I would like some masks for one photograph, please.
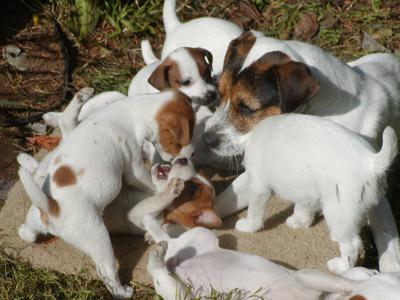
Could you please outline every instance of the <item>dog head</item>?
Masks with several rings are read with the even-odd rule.
[[[152,176],[153,182],[159,192],[163,191],[169,179],[176,178],[182,178],[185,182],[184,189],[178,197],[174,201],[171,208],[166,210],[164,220],[167,223],[176,223],[186,228],[192,228],[198,226],[213,228],[221,226],[222,222],[213,209],[213,203],[215,196],[215,192],[213,187],[209,181],[203,176],[196,172],[191,161],[184,158],[176,158],[172,164],[157,164],[152,169]]]
[[[210,52],[201,48],[179,48],[170,54],[154,71],[148,80],[149,83],[155,88],[161,91],[170,88],[178,89],[192,99],[194,105],[208,105],[215,101],[217,97],[216,89],[212,83],[211,75],[213,58]]]
[[[217,111],[208,121],[206,125],[206,132],[203,137],[205,143],[219,155],[226,156],[239,155],[243,153],[246,136],[259,122],[268,117],[274,115],[293,112],[306,103],[316,94],[319,88],[319,83],[313,78],[306,64],[294,61],[284,53],[277,51],[266,53],[243,69],[244,62],[249,52],[256,41],[256,36],[251,32],[247,32],[231,42],[224,60],[224,68],[219,80],[218,89],[221,99],[221,104]]]
[[[178,91],[173,91],[170,99],[161,105],[161,106],[157,111],[155,118],[156,129],[153,130],[155,134],[150,140],[154,145],[163,160],[169,162],[175,157],[183,157],[190,158],[193,153],[193,147],[191,143],[195,121],[195,114],[191,105],[188,97]]]

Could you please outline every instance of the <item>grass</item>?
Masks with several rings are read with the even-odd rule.
[[[337,1],[340,5],[335,6],[333,1],[307,0],[298,1],[290,0],[249,0],[259,11],[258,18],[252,17],[250,13],[241,7],[236,0],[213,1],[209,0],[178,1],[179,16],[183,21],[206,15],[228,19],[235,14],[243,15],[243,20],[250,14],[249,21],[243,25],[247,29],[251,28],[263,31],[270,36],[290,39],[294,37],[294,28],[304,13],[314,13],[319,23],[329,18],[333,18],[334,22],[328,26],[321,26],[318,32],[311,42],[345,60],[351,60],[368,52],[361,47],[362,35],[364,31],[372,35],[381,43],[396,54],[400,56],[400,20],[396,14],[400,13],[400,4],[396,4],[396,0],[351,0]],[[73,83],[76,89],[86,86],[93,86],[97,91],[116,90],[126,93],[131,79],[143,65],[139,47],[140,39],[149,38],[156,52],[160,51],[164,36],[161,17],[163,0],[111,0],[99,1],[95,11],[98,15],[97,31],[82,31],[79,27],[79,19],[72,0],[53,0],[44,4],[42,18],[45,23],[48,16],[56,16],[75,45],[76,55]],[[101,281],[92,279],[84,272],[78,275],[67,275],[43,269],[32,268],[28,263],[10,257],[0,252],[0,299],[112,299]],[[159,299],[152,288],[135,284],[135,299]],[[229,300],[238,296],[238,290],[222,296],[218,291],[213,291],[207,299],[220,299]]]

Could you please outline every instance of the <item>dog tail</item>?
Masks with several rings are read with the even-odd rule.
[[[385,128],[383,134],[382,143],[382,147],[380,151],[374,155],[374,171],[379,175],[384,175],[387,170],[394,159],[398,152],[398,141],[396,133],[392,127],[389,126]]]
[[[19,176],[22,183],[28,196],[31,200],[33,204],[33,205],[46,212],[48,211],[48,200],[46,195],[45,194],[38,185],[34,179],[31,172],[29,172],[29,170],[22,166],[19,170]]]
[[[362,281],[357,281],[345,278],[341,276],[336,275],[313,269],[302,269],[304,270],[295,271],[297,281],[304,286],[308,288],[316,291],[332,293],[338,293],[343,294],[352,292]]]
[[[150,42],[147,40],[142,40],[141,43],[141,51],[143,59],[146,64],[147,65],[151,64],[157,61],[159,61],[158,60],[153,51]]]
[[[180,24],[181,24],[176,14],[176,0],[165,0],[163,8],[163,21],[166,34],[168,34]]]

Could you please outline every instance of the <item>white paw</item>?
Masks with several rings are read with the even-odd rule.
[[[38,234],[29,228],[26,224],[21,224],[18,230],[18,234],[21,239],[27,242],[32,243],[36,241]]]
[[[153,247],[153,248],[150,253],[151,256],[155,258],[160,258],[164,259],[166,253],[168,248],[168,242],[166,241],[162,241],[158,243]]]
[[[144,234],[144,239],[146,243],[150,245],[153,244],[154,244],[155,241],[154,240],[152,236],[147,232]]]
[[[329,260],[327,264],[328,270],[333,273],[337,274],[341,274],[343,273],[352,267],[350,264],[350,263],[349,259],[341,257],[336,257],[336,258]]]
[[[390,248],[383,253],[381,255],[379,259],[379,268],[380,272],[384,273],[393,272],[400,272],[400,253],[397,251]]]
[[[92,97],[94,93],[94,89],[90,87],[85,87],[78,91],[75,95],[78,101],[79,102],[83,103],[87,101]]]
[[[175,198],[178,197],[183,190],[184,188],[184,180],[179,178],[173,178],[167,182],[166,192],[170,195]]]
[[[117,288],[113,288],[112,291],[113,297],[117,299],[124,299],[131,298],[133,294],[133,288],[130,286],[121,286]]]
[[[250,220],[246,218],[241,218],[243,219],[238,220],[235,225],[235,229],[242,232],[246,232],[253,233],[258,231],[263,228],[263,224],[261,221],[261,223],[256,221]]]
[[[314,220],[310,217],[305,215],[296,215],[294,214],[292,215],[286,219],[286,225],[292,228],[309,228],[311,225],[313,221]]]

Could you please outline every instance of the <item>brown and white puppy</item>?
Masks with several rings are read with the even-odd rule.
[[[90,115],[75,128],[54,152],[48,164],[48,172],[40,189],[36,183],[30,184],[26,177],[21,176],[24,185],[34,204],[48,216],[51,232],[89,255],[95,263],[99,274],[114,297],[129,297],[133,294],[131,288],[120,284],[114,261],[114,255],[108,232],[101,216],[104,210],[119,194],[123,181],[138,188],[154,188],[150,173],[145,166],[142,150],[145,140],[152,142],[165,161],[170,161],[175,157],[190,157],[193,151],[191,140],[195,118],[189,99],[183,94],[176,91],[169,91],[158,94],[130,97],[110,105],[106,108]]]
[[[257,32],[246,32],[230,44],[224,63],[224,70],[220,78],[218,89],[221,95],[221,106],[213,116],[207,121],[204,141],[214,152],[222,156],[243,155],[245,136],[262,120],[269,116],[283,113],[298,112],[325,117],[361,135],[375,146],[380,144],[381,134],[385,126],[390,125],[396,130],[400,129],[400,98],[399,94],[400,80],[395,71],[400,72],[400,61],[391,55],[379,56],[383,62],[378,64],[375,60],[370,61],[372,68],[365,65],[361,69],[354,63],[355,69],[315,46],[297,41],[283,41],[267,37]],[[380,256],[380,271],[400,271],[400,245],[396,225],[387,200],[382,198],[378,206],[371,210],[369,217]],[[216,210],[220,216],[227,216],[246,207],[249,201],[240,202],[236,199],[234,190],[240,188],[234,183],[229,192],[217,197]]]
[[[216,90],[211,76],[213,56],[210,52],[201,48],[191,48],[187,47],[178,49],[169,54],[164,60],[157,60],[152,52],[151,48],[148,41],[142,41],[142,53],[144,58],[152,56],[154,58],[146,61],[147,65],[138,72],[132,80],[128,92],[129,96],[141,94],[154,93],[170,88],[178,89],[191,98],[193,106],[197,108],[200,105],[206,105],[210,104],[216,100],[217,96]]]

